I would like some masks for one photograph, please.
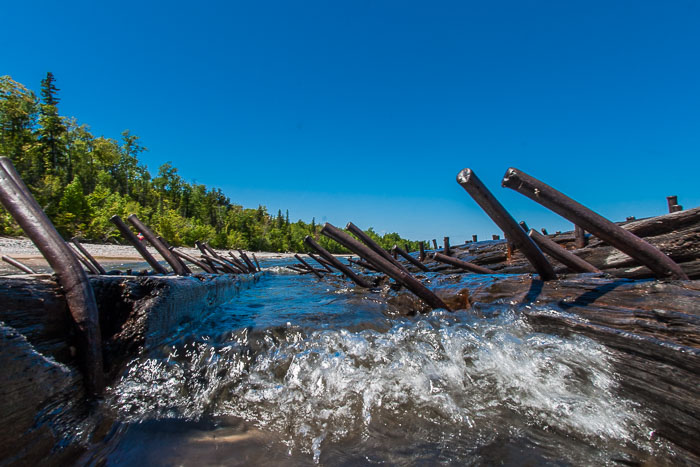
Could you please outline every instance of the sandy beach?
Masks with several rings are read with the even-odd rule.
[[[131,245],[99,244],[82,243],[84,247],[107,269],[115,269],[125,266],[135,268],[148,266]],[[10,256],[35,269],[39,272],[47,272],[48,264],[34,244],[27,237],[0,237],[0,255]],[[254,253],[258,259],[269,258],[280,258],[291,257],[294,253],[258,252],[243,251],[247,253]],[[0,262],[0,274],[17,273],[16,269],[4,262]],[[198,258],[201,253],[195,248],[177,247],[181,251]],[[148,250],[158,260],[162,259],[155,249],[148,245]],[[215,250],[223,255],[227,255],[227,250]]]

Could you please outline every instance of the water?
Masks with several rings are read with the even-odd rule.
[[[231,303],[214,311],[207,320],[182,330],[160,348],[133,361],[121,380],[109,390],[107,404],[118,421],[107,440],[91,456],[91,462],[106,461],[108,465],[229,465],[484,464],[610,464],[660,461],[668,453],[652,439],[653,423],[643,406],[618,396],[618,381],[607,350],[589,338],[556,336],[535,332],[510,304],[482,308],[478,317],[468,312],[439,312],[413,317],[397,316],[384,299],[394,292],[383,290],[369,294],[355,292],[340,282],[330,285],[311,276],[290,275],[273,263],[265,263],[271,273]]]

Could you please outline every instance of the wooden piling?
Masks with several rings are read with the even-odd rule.
[[[396,253],[390,254],[354,224],[352,222],[348,222],[346,229],[355,235],[363,243],[370,249],[382,257],[386,260],[406,273],[409,273],[407,269],[397,260],[396,256],[392,256]]]
[[[78,261],[34,198],[7,157],[0,157],[0,201],[5,208],[43,255],[56,274],[58,282],[64,291],[69,310],[78,331],[78,342],[86,387],[88,394],[97,395],[101,393],[104,387],[104,378],[101,337],[98,310],[94,292],[84,271]]]
[[[482,274],[496,274],[496,272],[490,269],[471,263],[460,260],[452,257],[446,256],[436,252],[432,254],[432,258],[439,262],[453,266],[473,273]]]
[[[433,247],[433,248],[436,252],[438,248],[436,239],[432,239]]]
[[[587,272],[598,273],[602,272],[599,269],[570,252],[552,240],[534,230],[530,230],[529,235],[540,247],[543,251],[553,257],[572,270],[572,271],[585,273]]]
[[[497,200],[474,173],[468,168],[461,171],[456,178],[458,182],[472,197],[500,228],[506,236],[525,256],[540,276],[543,281],[556,279],[556,275],[551,265],[537,246],[513,218]]]
[[[157,238],[156,234],[138,218],[135,214],[130,214],[127,219],[144,237],[158,252],[170,266],[176,274],[182,276],[188,274],[187,269],[183,268],[181,264],[174,256]]]
[[[256,272],[256,268],[255,266],[245,252],[241,249],[237,249],[243,260],[248,267],[250,272],[252,273]]]
[[[27,274],[36,274],[36,272],[28,266],[13,258],[9,256],[3,255],[0,259],[5,262],[22,271]]]
[[[449,237],[445,236],[443,240],[443,254],[447,256],[450,256],[451,253],[450,248],[450,244]]]
[[[316,269],[311,266],[298,254],[294,254],[294,257],[303,264],[306,268],[320,279],[323,279],[323,277]]]
[[[181,251],[174,248],[175,247],[169,247],[170,251],[174,253],[177,256],[197,266],[207,273],[216,274],[216,271],[212,269],[209,265]]]
[[[584,229],[648,267],[659,277],[670,277],[676,279],[688,280],[687,276],[677,264],[662,252],[650,244],[551,187],[536,179],[514,168],[509,168],[502,181],[503,186],[510,188],[534,200]]]
[[[412,264],[418,268],[429,273],[430,269],[411,255],[406,251],[402,250],[402,249],[395,245],[394,248],[396,252]]]
[[[346,266],[343,264],[329,252],[322,247],[310,236],[306,236],[304,241],[308,246],[314,250],[323,258],[340,271],[357,285],[366,288],[370,288],[373,286],[364,279],[356,274]]]
[[[574,244],[575,248],[579,249],[585,247],[587,243],[587,239],[585,234],[585,230],[578,225],[574,224],[574,238],[575,236]]]
[[[106,271],[100,264],[83,246],[76,237],[72,237],[71,241],[75,246],[87,259],[95,268],[98,274],[106,275]]]
[[[348,234],[328,223],[322,228],[321,233],[334,240],[365,259],[369,263],[405,287],[412,292],[427,304],[433,308],[442,308],[450,310],[444,302],[431,291],[404,269],[399,268],[366,245],[355,239]]]
[[[333,271],[329,266],[327,262],[318,257],[312,253],[308,253],[308,256],[314,260],[319,264],[324,267],[327,271],[333,273]]]
[[[419,244],[419,261],[423,262],[425,259],[426,258],[424,245],[424,241],[420,241]]]
[[[109,219],[117,228],[120,232],[123,238],[132,245],[157,274],[166,274],[168,273],[167,269],[158,262],[151,254],[144,245],[133,233],[118,215],[116,215]]]

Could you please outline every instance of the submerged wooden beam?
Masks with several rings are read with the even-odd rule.
[[[525,256],[544,281],[556,279],[556,275],[551,265],[537,246],[527,235],[520,226],[486,187],[471,169],[465,168],[457,176],[457,182],[462,186],[501,229],[507,237]]]
[[[496,272],[490,269],[471,263],[464,261],[436,252],[431,255],[436,261],[478,274],[496,274]]]
[[[503,186],[510,188],[539,203],[586,230],[648,267],[659,277],[669,277],[675,279],[688,280],[687,276],[677,264],[662,252],[645,241],[551,187],[529,175],[515,168],[509,168],[502,181]]]
[[[43,255],[55,272],[59,283],[63,288],[72,318],[78,329],[80,356],[83,366],[85,383],[88,393],[96,395],[102,392],[104,387],[104,375],[101,336],[98,309],[94,293],[87,276],[75,257],[53,225],[31,194],[12,164],[9,158],[0,157],[0,201]]]
[[[207,273],[215,274],[216,272],[207,264],[181,251],[174,248],[175,247],[170,247],[170,249],[174,254],[183,259],[197,266]]]
[[[363,243],[370,249],[383,258],[406,273],[410,274],[406,268],[400,263],[396,259],[373,240],[359,228],[350,221],[345,228],[355,235]]]
[[[328,265],[326,261],[323,260],[312,253],[308,253],[308,255],[327,270],[327,271],[332,273],[333,271]]]
[[[326,223],[320,232],[349,249],[363,258],[375,267],[405,287],[412,292],[427,304],[433,308],[442,308],[449,311],[450,309],[441,299],[404,269],[397,268],[393,263],[388,261],[382,256],[341,230],[330,224]]]
[[[366,288],[371,288],[372,284],[356,274],[353,271],[343,264],[329,252],[321,246],[310,236],[306,236],[304,241],[309,247],[313,249],[322,257],[357,285]]]
[[[4,255],[1,257],[2,261],[3,261],[24,272],[27,274],[36,274],[36,272],[28,266],[13,258],[9,256]]]
[[[534,230],[530,230],[529,235],[540,247],[543,251],[556,259],[568,267],[575,272],[592,273],[600,273],[601,271],[594,266],[570,252],[549,238],[542,235]]]
[[[394,248],[396,252],[412,264],[418,268],[429,273],[430,269],[407,252],[402,249],[395,244]]]
[[[323,279],[323,276],[314,268],[307,263],[300,255],[294,253],[294,257],[303,264],[304,267],[315,275],[320,279]]]

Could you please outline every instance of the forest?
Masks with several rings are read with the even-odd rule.
[[[288,252],[307,252],[303,238],[310,234],[332,253],[346,252],[341,246],[319,234],[320,228],[313,218],[310,223],[300,220],[290,223],[288,211],[270,214],[265,207],[247,208],[234,203],[219,189],[187,182],[169,161],[161,165],[154,177],[139,159],[139,155],[147,150],[138,136],[125,129],[119,140],[93,135],[88,125],[79,123],[76,118],[61,116],[58,107],[60,99],[55,77],[49,72],[41,82],[40,96],[8,76],[0,76],[0,155],[9,157],[41,206],[64,238],[78,237],[87,241],[121,243],[122,239],[109,219],[115,214],[124,218],[133,213],[159,233],[171,244],[192,246],[196,240],[204,241],[216,248],[237,248],[259,251]],[[371,228],[365,232],[387,250],[395,244],[417,250],[419,242],[402,239],[396,232],[381,236]],[[0,235],[14,236],[23,234],[7,211],[0,207]]]

